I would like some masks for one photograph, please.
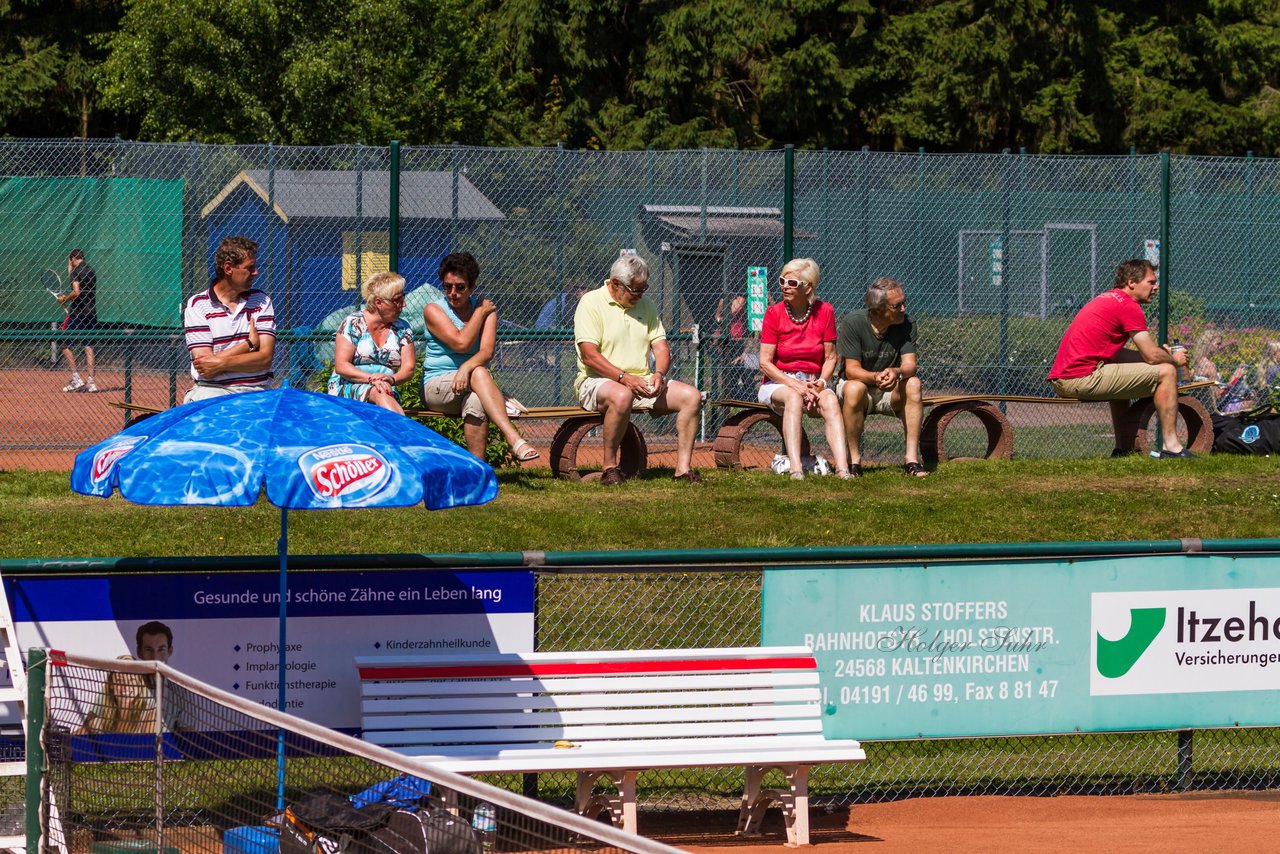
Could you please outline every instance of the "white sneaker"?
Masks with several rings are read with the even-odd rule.
[[[93,379],[89,379],[85,388],[84,391],[88,393],[95,393],[99,391]]]
[[[84,381],[78,377],[74,377],[70,383],[62,388],[62,392],[75,392],[79,391],[85,387]]]

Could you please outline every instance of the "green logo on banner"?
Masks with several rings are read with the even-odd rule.
[[[1099,632],[1097,636],[1097,671],[1106,678],[1119,678],[1127,673],[1151,644],[1164,625],[1166,613],[1164,608],[1129,609],[1131,624],[1128,632],[1121,640],[1112,641],[1105,638]]]

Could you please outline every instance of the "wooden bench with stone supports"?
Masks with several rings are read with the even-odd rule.
[[[958,394],[925,396],[922,403],[929,411],[923,421],[921,433],[921,455],[926,463],[934,464],[956,459],[948,455],[945,438],[947,430],[959,416],[967,414],[975,417],[986,433],[985,459],[1009,459],[1013,451],[1013,427],[998,403],[1073,405],[1087,402],[1064,398],[1015,395]],[[728,417],[717,433],[714,445],[716,467],[731,469],[743,469],[742,450],[751,432],[768,423],[777,434],[776,443],[781,448],[782,419],[767,406],[756,401],[734,400],[716,400],[710,405],[739,410]],[[1196,398],[1184,393],[1211,385],[1205,382],[1194,382],[1179,387],[1178,412],[1187,429],[1187,447],[1194,453],[1207,453],[1212,449],[1213,437],[1211,418],[1205,406]],[[1133,401],[1123,428],[1130,441],[1122,443],[1117,436],[1116,445],[1132,445],[1140,454],[1152,451],[1147,426],[1155,416],[1154,402],[1150,397]],[[802,434],[802,455],[811,453],[808,437]]]

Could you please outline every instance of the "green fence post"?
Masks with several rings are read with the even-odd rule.
[[[556,186],[556,210],[557,236],[555,248],[556,295],[566,295],[565,249],[567,225],[565,188],[566,154],[563,142],[558,142],[555,153],[554,170]],[[557,299],[559,306],[556,322],[558,326],[565,326],[566,316],[576,309]]]
[[[458,142],[452,142],[451,147],[451,204],[450,227],[450,252],[457,251],[456,246],[458,227],[459,214],[460,154],[460,148]]]
[[[399,219],[400,167],[400,144],[398,140],[391,140],[390,145],[389,199],[389,230],[388,234],[389,254],[389,268],[391,272],[399,272],[399,233],[400,223]]]
[[[1170,215],[1171,209],[1170,186],[1170,156],[1167,150],[1160,153],[1161,176],[1160,235],[1159,262],[1161,286],[1158,291],[1158,343],[1164,345],[1168,340],[1168,328],[1169,294],[1167,285],[1170,281],[1168,263],[1170,251]]]
[[[700,167],[700,201],[699,208],[700,212],[699,227],[699,246],[705,246],[707,239],[707,216],[709,185],[708,180],[708,163],[709,149],[704,145],[701,150]]]
[[[787,144],[784,149],[783,228],[783,265],[794,256],[794,195],[795,173],[795,150],[793,144]]]
[[[1247,291],[1252,291],[1252,261],[1254,253],[1255,197],[1255,185],[1253,155],[1253,151],[1249,149],[1246,153],[1245,172],[1246,197],[1247,211],[1245,245],[1242,262],[1243,270],[1243,279]],[[1261,319],[1257,317],[1250,317],[1250,323],[1256,323]],[[1271,318],[1267,317],[1265,322],[1269,323]]]
[[[861,149],[860,165],[859,198],[860,217],[859,232],[860,260],[860,280],[864,286],[870,281],[869,255],[869,146],[863,145]]]
[[[44,648],[33,647],[28,650],[27,657],[26,740],[26,779],[25,784],[26,812],[26,851],[39,852],[43,824],[41,820],[42,787],[45,762],[45,756],[40,736],[44,728],[46,710],[44,701],[45,693],[47,658]]]
[[[918,152],[916,174],[916,196],[914,232],[914,265],[913,278],[910,284],[911,288],[922,288],[922,247],[923,241],[922,224],[924,208],[925,147],[920,145]]]
[[[124,403],[132,403],[132,383],[134,352],[134,344],[132,340],[127,340],[125,350],[124,379]],[[125,417],[125,426],[128,426],[129,420],[127,411]]]
[[[1000,308],[998,342],[998,394],[1009,393],[1009,274],[1011,251],[1010,238],[1011,201],[1010,170],[1013,166],[1010,149],[1006,148],[1002,153],[1001,183],[1002,193],[1001,263],[1000,278]],[[1007,411],[1007,404],[1001,400],[999,407],[1002,413]]]
[[[1177,774],[1174,784],[1175,791],[1185,791],[1191,789],[1194,781],[1193,764],[1193,730],[1180,730],[1176,732],[1177,740]]]
[[[359,310],[362,306],[361,286],[363,281],[362,257],[363,245],[363,149],[362,143],[357,143],[355,153],[355,224],[353,249],[354,257],[354,278],[355,302],[354,309]]]

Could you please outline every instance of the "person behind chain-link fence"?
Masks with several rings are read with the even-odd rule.
[[[496,383],[488,367],[496,351],[498,319],[497,306],[488,298],[476,298],[474,294],[480,271],[478,263],[470,253],[458,252],[446,256],[439,265],[438,274],[444,296],[427,304],[423,309],[426,331],[423,355],[422,398],[425,405],[451,415],[462,415],[465,444],[474,456],[484,459],[488,436],[488,423],[492,422],[507,442],[517,460],[527,462],[538,458],[540,452],[522,437],[507,413],[507,399]]]
[[[1149,333],[1142,306],[1151,302],[1159,288],[1155,265],[1143,259],[1131,259],[1117,266],[1112,289],[1093,298],[1078,312],[1064,333],[1048,379],[1058,396],[1085,401],[1109,401],[1117,445],[1111,455],[1118,456],[1133,453],[1134,434],[1128,427],[1130,400],[1152,396],[1160,425],[1163,447],[1156,455],[1162,458],[1189,458],[1195,455],[1184,447],[1177,435],[1178,367],[1187,367],[1187,351],[1157,345]],[[1136,349],[1124,346],[1131,341]]]
[[[830,303],[815,298],[820,276],[819,264],[808,258],[798,258],[784,264],[779,279],[782,299],[767,309],[764,315],[759,350],[759,366],[763,379],[757,399],[783,417],[782,431],[788,466],[776,469],[780,475],[789,472],[791,479],[804,480],[801,450],[803,415],[822,419],[837,473],[843,479],[851,478],[840,400],[836,391],[835,375],[838,371],[835,314]]]
[[[189,297],[184,310],[184,328],[187,347],[191,357],[191,376],[195,384],[185,395],[184,403],[240,392],[260,391],[268,388],[273,377],[271,370],[275,339],[274,309],[268,294],[252,286],[259,273],[256,242],[246,237],[231,236],[224,239],[214,254],[214,274],[207,288]]]
[[[58,294],[56,298],[66,311],[61,330],[68,335],[60,341],[61,352],[71,372],[70,382],[62,388],[62,392],[98,392],[95,380],[95,354],[91,341],[80,339],[73,333],[95,330],[98,326],[96,303],[97,276],[95,271],[85,260],[84,252],[80,249],[74,249],[69,253],[67,272],[71,290],[64,294]],[[78,343],[82,345],[85,358],[86,376],[81,378],[72,348]]]
[[[843,364],[844,381],[841,386],[844,418],[853,477],[861,475],[861,441],[867,415],[877,413],[895,416],[903,423],[905,439],[903,471],[907,476],[924,477],[929,474],[920,460],[920,436],[923,419],[922,383],[919,378],[914,325],[907,314],[905,292],[901,283],[889,277],[880,277],[869,286],[864,296],[865,309],[845,315],[840,322],[837,347]]]
[[[361,288],[366,308],[348,316],[341,323],[335,337],[334,366],[326,388],[330,395],[341,396],[373,404],[403,415],[398,387],[410,379],[414,371],[416,358],[411,327],[401,316],[405,302],[405,279],[395,272],[379,272],[367,278]]]
[[[590,291],[580,299],[573,319],[578,366],[575,386],[581,407],[603,415],[603,461],[602,486],[616,486],[626,478],[619,464],[620,445],[629,425],[633,409],[648,412],[652,415],[676,414],[677,450],[674,477],[679,482],[702,483],[701,475],[690,466],[701,404],[701,392],[690,384],[668,379],[672,356],[655,302],[645,296],[650,276],[648,264],[636,254],[620,255],[613,264],[608,277],[600,288]]]

